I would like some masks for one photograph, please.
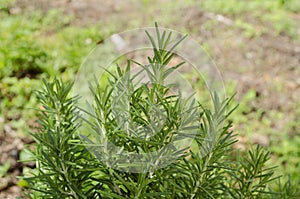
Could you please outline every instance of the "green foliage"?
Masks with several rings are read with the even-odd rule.
[[[9,125],[22,137],[28,132],[29,132],[31,127],[32,126],[28,125],[33,123],[33,116],[36,112],[31,108],[36,106],[37,101],[34,95],[32,94],[34,89],[38,89],[40,86],[40,81],[27,78],[19,79],[15,77],[4,77],[0,82],[0,91],[1,89],[0,98],[0,114],[3,118],[4,124]],[[3,131],[3,126],[0,124],[0,131]]]
[[[9,15],[9,12],[0,11],[0,91],[0,115],[4,118],[4,123],[9,125],[18,132],[18,135],[24,136],[29,129],[28,123],[32,123],[35,117],[34,112],[31,108],[37,106],[37,101],[34,95],[32,95],[33,91],[40,88],[40,78],[47,78],[55,75],[59,75],[64,79],[69,79],[74,77],[74,73],[80,65],[85,55],[96,45],[96,41],[100,40],[104,36],[98,26],[88,27],[84,28],[80,27],[68,27],[72,19],[63,15],[58,10],[49,10],[46,14],[39,11]],[[4,127],[0,124],[0,131]]]
[[[45,15],[38,11],[22,15],[11,15],[7,13],[0,12],[0,17],[3,19],[0,23],[0,79],[9,76],[14,76],[20,78],[26,76],[33,78],[37,75],[44,73],[51,75],[55,74],[52,65],[52,59],[50,51],[43,46],[40,42],[37,41],[37,37],[44,31],[49,31],[48,26],[55,30],[56,30],[64,26],[67,22],[65,18],[56,11],[50,11],[46,14]]]
[[[22,20],[16,20],[12,18],[7,18],[9,19],[1,21],[0,26],[0,79],[6,76],[12,76],[23,77],[26,73],[31,74],[38,74],[46,71],[44,67],[47,55],[36,42],[32,39],[29,31],[33,31],[33,27],[28,27],[27,26],[28,30],[20,28],[22,25]],[[6,14],[0,13],[1,17],[4,18]]]
[[[300,150],[299,146],[300,142],[300,138],[296,135],[293,139],[293,142],[292,142],[285,140],[281,141],[276,147],[274,146],[270,149],[278,156],[277,158],[277,162],[283,166],[281,167],[283,167],[281,172],[285,174],[285,176],[290,175],[292,179],[299,179],[300,159],[299,161],[300,154]]]
[[[300,10],[300,2],[296,0],[280,0],[280,4],[286,9],[294,12],[299,12]]]
[[[8,162],[3,165],[0,165],[0,177],[6,176],[5,175],[9,169],[10,167],[10,163]]]
[[[36,93],[43,106],[43,110],[41,113],[41,120],[39,121],[43,133],[36,134],[32,134],[37,144],[35,155],[38,160],[39,160],[37,164],[38,180],[34,177],[26,179],[34,186],[36,190],[42,193],[37,196],[35,193],[32,197],[37,198],[85,198],[89,197],[88,190],[90,186],[87,179],[92,171],[89,170],[90,165],[89,164],[87,150],[82,146],[72,144],[71,141],[79,140],[75,130],[78,128],[78,116],[76,108],[73,104],[76,99],[74,98],[69,98],[68,95],[72,87],[72,83],[64,84],[55,79],[53,83],[44,82],[45,86],[44,91]]]
[[[83,58],[97,42],[103,38],[103,29],[97,25],[85,27],[79,27],[73,24],[73,19],[56,10],[50,10],[46,14],[37,10],[32,12],[10,13],[10,8],[14,2],[13,0],[0,0],[0,7],[0,115],[2,122],[0,122],[0,131],[3,131],[4,125],[9,125],[12,129],[17,131],[17,136],[23,137],[30,129],[34,119],[34,112],[30,107],[38,107],[36,97],[32,94],[34,90],[41,88],[40,77],[51,77],[58,75],[65,79],[72,79]],[[298,0],[258,0],[252,1],[248,0],[242,1],[232,0],[226,1],[218,0],[214,1],[204,0],[201,9],[223,15],[234,21],[233,29],[242,30],[246,37],[259,36],[264,33],[288,34],[294,37],[297,23],[291,18],[297,15],[300,9]],[[280,167],[275,171],[280,175],[292,174],[291,180],[273,190],[283,193],[276,198],[288,198],[293,195],[287,189],[297,191],[291,183],[299,179],[299,159],[298,148],[300,142],[298,138],[299,120],[292,120],[279,132],[275,132],[276,141],[271,143],[272,159],[269,165],[280,162]],[[242,100],[239,108],[231,119],[235,125],[242,126],[240,133],[244,136],[254,132],[272,134],[272,120],[282,121],[286,115],[276,110],[263,110],[253,111],[251,104],[255,99],[255,90],[250,90]],[[174,15],[174,8],[179,8],[196,5],[194,0],[180,2],[164,2],[160,13],[164,16]],[[204,29],[217,29],[220,24],[215,20],[211,20],[203,25]],[[177,24],[178,17],[161,17],[163,24]],[[149,7],[153,9],[157,4],[144,1],[145,15],[150,12]],[[109,33],[114,26],[123,28],[125,24],[110,24],[105,28]],[[135,27],[139,26],[143,17],[134,22],[129,22]],[[297,135],[292,137],[286,136],[284,132],[290,132],[295,131]],[[7,170],[7,165],[0,165],[2,174]],[[295,105],[295,110],[299,112],[299,105]],[[27,172],[28,168],[24,167],[23,173]],[[269,117],[262,117],[265,113]],[[228,31],[233,30],[229,27]]]
[[[276,193],[277,194],[269,198],[276,199],[274,198],[283,199],[298,198],[299,196],[299,186],[298,186],[294,183],[292,183],[292,180],[289,175],[288,178],[283,184],[280,178],[277,180],[276,184],[272,189],[271,187],[272,192]]]
[[[238,157],[241,164],[235,166],[239,169],[232,174],[235,180],[231,187],[232,189],[230,193],[233,198],[262,198],[262,195],[266,193],[265,190],[267,184],[274,179],[271,178],[273,174],[272,170],[276,167],[264,168],[265,163],[270,159],[269,153],[263,151],[258,145],[256,148],[249,151],[247,157]]]
[[[300,142],[299,135],[299,113],[299,106],[296,105],[293,113],[296,120],[291,120],[284,123],[286,115],[279,110],[273,109],[258,108],[257,101],[261,100],[254,89],[250,89],[239,101],[239,108],[234,113],[240,117],[231,117],[232,120],[239,132],[239,135],[247,141],[242,146],[246,148],[253,143],[253,132],[257,135],[262,135],[267,136],[264,138],[270,140],[269,149],[272,154],[272,160],[266,165],[271,165],[278,164],[278,168],[274,171],[278,175],[283,175],[283,179],[286,180],[288,175],[295,185],[299,185],[299,181],[300,177],[299,172],[299,146]],[[283,121],[282,130],[276,132],[273,127],[277,121]],[[231,90],[235,90],[235,86],[232,86]]]
[[[4,10],[2,11],[8,11],[8,7],[11,3],[12,5],[13,0],[2,0],[0,3],[0,11]]]
[[[211,1],[213,0],[205,0],[201,2],[201,8],[208,11],[212,12],[216,14],[222,14],[227,16],[235,22],[234,27],[242,30],[246,37],[252,37],[259,36],[263,33],[274,34],[276,35],[281,34],[287,34],[294,38],[298,38],[297,30],[295,25],[297,22],[291,17],[290,10],[299,12],[299,1],[295,0],[285,1],[277,0],[279,1],[263,0],[229,0],[225,1],[219,0]]]
[[[71,19],[70,17],[66,17],[56,10],[51,10],[45,14],[38,11],[22,15],[10,15],[6,13],[0,12],[0,17],[4,19],[0,23],[0,80],[4,77],[11,76],[20,78],[27,76],[34,79],[37,75],[46,74],[53,76],[58,74],[68,68],[76,70],[83,60],[83,56],[87,54],[92,47],[91,44],[95,45],[97,40],[99,40],[103,37],[97,26],[85,28],[73,27],[75,28],[67,28],[68,24],[70,24]]]
[[[91,106],[91,110],[83,110],[91,116],[83,119],[89,127],[89,131],[100,143],[92,150],[86,150],[94,146],[90,139],[89,146],[78,134],[79,127],[83,124],[80,118],[80,110],[76,105],[77,97],[69,97],[73,83],[65,83],[56,79],[50,83],[45,80],[43,90],[37,93],[38,98],[43,107],[40,114],[39,122],[41,126],[38,133],[32,134],[36,141],[36,147],[33,153],[37,163],[37,168],[32,171],[32,176],[24,179],[29,183],[30,191],[27,195],[32,198],[178,198],[258,198],[277,197],[276,193],[270,190],[269,184],[273,179],[273,169],[265,166],[270,156],[259,146],[249,151],[248,155],[232,159],[232,145],[236,140],[230,131],[231,123],[225,123],[231,111],[225,113],[231,99],[220,101],[216,93],[212,93],[214,107],[211,111],[199,103],[189,102],[189,98],[184,98],[179,94],[168,94],[171,85],[165,84],[165,79],[181,65],[166,67],[174,54],[166,50],[170,43],[171,33],[164,32],[160,33],[157,26],[156,41],[151,35],[147,34],[153,46],[154,57],[148,58],[149,64],[143,65],[129,60],[126,69],[117,68],[115,73],[110,73],[109,84],[102,87],[96,80],[96,85],[91,87],[95,101]],[[125,152],[135,152],[140,155],[162,149],[168,144],[181,140],[186,136],[192,136],[195,142],[193,146],[178,150],[174,146],[162,151],[161,155],[170,152],[175,157],[174,161],[162,168],[156,168],[158,162],[169,160],[157,155],[154,164],[148,164],[137,165],[129,161],[125,165],[119,164],[117,156],[128,158]],[[136,75],[131,74],[130,67],[132,62],[139,64],[141,72],[145,72],[150,80],[135,88],[134,82]],[[145,133],[130,131],[130,128],[122,128],[122,124],[146,127],[155,133],[152,137],[132,135],[136,133]],[[114,104],[116,97],[125,98],[130,102],[125,110]],[[146,165],[144,172],[121,171],[120,167],[134,168]],[[166,113],[167,117],[161,128],[156,128],[160,121],[160,116],[155,110]],[[107,145],[107,139],[123,149],[114,155],[114,149]],[[284,194],[289,196],[298,194],[286,192],[285,188],[278,188]],[[119,112],[121,109],[122,113],[117,118],[113,111]],[[170,48],[175,49],[181,39]],[[193,130],[195,134],[189,134],[186,130]],[[120,120],[125,122],[120,125]],[[288,187],[289,183],[282,186]]]

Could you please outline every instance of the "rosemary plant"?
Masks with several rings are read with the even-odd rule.
[[[185,98],[179,93],[173,95],[170,91],[171,85],[165,81],[182,63],[172,67],[167,67],[174,55],[172,52],[184,37],[170,45],[172,33],[161,32],[156,25],[156,38],[146,32],[153,47],[153,57],[148,57],[149,64],[144,65],[129,59],[125,68],[117,67],[116,72],[109,72],[110,76],[108,84],[102,85],[96,81],[91,88],[94,98],[94,103],[90,105],[90,109],[84,110],[76,106],[77,97],[70,97],[73,83],[66,83],[56,79],[52,82],[44,81],[44,89],[36,93],[43,108],[40,112],[40,128],[38,132],[32,134],[36,142],[33,153],[36,161],[36,167],[32,172],[31,176],[24,178],[29,184],[28,198],[77,198],[89,199],[112,198],[122,199],[130,198],[280,198],[281,193],[272,191],[269,183],[277,177],[273,177],[273,168],[267,168],[265,164],[270,157],[261,147],[257,146],[250,150],[247,155],[234,157],[232,145],[237,141],[234,134],[230,131],[231,123],[226,120],[233,110],[226,112],[231,99],[220,101],[216,93],[211,94],[214,105],[212,109],[207,109],[191,98]],[[139,83],[137,74],[131,74],[131,63],[137,64],[140,68],[139,74],[144,72],[148,78],[149,82]],[[175,143],[191,137],[193,141],[189,147],[178,148]],[[89,126],[85,132],[79,132],[80,125]],[[296,194],[295,192],[285,192],[285,196],[289,197]],[[82,110],[89,116],[82,119]],[[141,162],[135,162],[138,156]]]

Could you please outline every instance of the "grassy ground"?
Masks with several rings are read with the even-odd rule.
[[[278,174],[286,176],[290,173],[293,182],[299,181],[300,157],[300,78],[300,26],[298,22],[300,18],[300,2],[296,0],[227,0],[182,1],[156,0],[152,1],[116,0],[108,2],[92,0],[65,1],[31,1],[21,0],[11,1],[5,0],[0,3],[0,154],[0,198],[13,198],[18,195],[23,183],[14,177],[20,175],[34,165],[20,163],[16,160],[27,158],[23,146],[33,142],[28,136],[28,132],[33,130],[36,125],[34,108],[39,108],[32,91],[41,87],[40,78],[52,78],[57,75],[63,79],[73,79],[80,65],[90,50],[94,48],[98,42],[114,33],[140,27],[152,26],[155,20],[162,26],[186,33],[198,41],[209,53],[221,72],[224,79],[226,90],[229,95],[236,92],[235,103],[240,103],[239,107],[231,118],[234,124],[234,130],[238,135],[240,142],[235,146],[243,150],[254,144],[260,144],[272,151],[272,164],[278,164]]]

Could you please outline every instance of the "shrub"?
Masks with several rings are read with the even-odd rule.
[[[211,110],[189,98],[185,98],[180,94],[170,94],[170,85],[163,81],[176,70],[181,64],[171,67],[167,67],[174,54],[167,50],[172,33],[163,32],[162,35],[156,25],[157,42],[148,32],[147,34],[153,46],[154,56],[148,58],[150,64],[144,65],[134,62],[140,66],[140,72],[144,72],[149,77],[149,81],[138,86],[134,86],[136,75],[131,75],[131,65],[133,61],[129,61],[126,68],[117,67],[116,72],[109,72],[110,76],[108,83],[103,86],[97,82],[90,88],[95,100],[88,111],[76,106],[78,98],[70,96],[72,89],[73,83],[60,81],[56,79],[52,82],[44,81],[44,88],[36,94],[43,108],[40,112],[40,128],[38,132],[32,134],[36,142],[33,156],[36,161],[36,169],[25,179],[29,184],[28,197],[33,198],[182,198],[279,198],[283,196],[290,197],[296,195],[296,192],[289,192],[292,186],[277,192],[272,191],[270,183],[278,177],[273,177],[273,168],[268,168],[264,165],[270,157],[268,152],[264,151],[260,146],[253,147],[247,154],[242,156],[234,153],[232,146],[236,141],[235,136],[230,130],[231,123],[226,121],[232,111],[225,112],[231,99],[220,101],[216,93],[211,93],[214,106]],[[194,139],[191,146],[179,148],[174,143],[190,137]],[[142,164],[131,161],[128,152],[133,152],[141,157]],[[115,104],[117,98],[119,103],[126,102],[126,110]],[[133,131],[127,127],[137,126],[142,127],[142,131]],[[89,127],[86,131],[79,133],[82,126]],[[82,111],[90,117],[82,118]],[[170,48],[174,49],[183,38]],[[155,154],[150,159],[146,154]],[[159,164],[168,162],[159,168]],[[161,111],[166,117],[160,116]],[[120,150],[116,152],[116,145]]]

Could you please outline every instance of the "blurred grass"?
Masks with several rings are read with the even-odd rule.
[[[69,25],[71,18],[56,10],[51,10],[46,13],[39,11],[14,15],[4,12],[0,12],[0,86],[1,91],[0,98],[0,116],[4,122],[0,123],[0,131],[3,131],[4,124],[9,125],[22,136],[26,136],[26,132],[30,130],[27,123],[33,123],[35,111],[31,108],[36,108],[36,101],[33,94],[34,90],[40,89],[40,79],[58,76],[65,80],[74,78],[75,73],[85,57],[93,47],[95,47],[97,42],[103,38],[100,26],[80,27],[74,27]]]
[[[221,0],[206,0],[201,2],[201,7],[205,10],[215,13],[219,13],[234,19],[235,27],[239,28],[243,30],[245,35],[249,37],[254,36],[259,36],[264,33],[270,32],[270,29],[273,29],[273,34],[277,35],[282,34],[287,34],[292,37],[296,39],[298,38],[298,35],[296,27],[296,21],[291,20],[291,15],[295,12],[300,12],[300,2],[297,0],[288,0],[284,1],[280,0],[238,0],[229,0],[225,1]]]

